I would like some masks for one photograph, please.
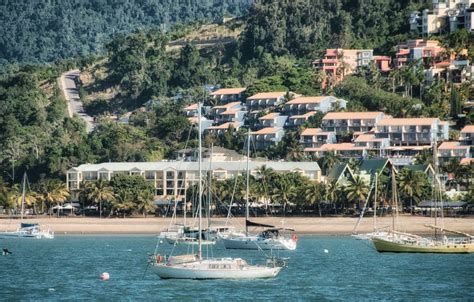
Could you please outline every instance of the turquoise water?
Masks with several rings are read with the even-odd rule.
[[[0,247],[8,247],[14,254],[0,257],[0,272],[3,279],[0,286],[0,301],[10,301],[101,300],[105,301],[156,300],[261,300],[284,301],[289,299],[318,301],[333,300],[343,301],[366,300],[423,300],[427,301],[442,300],[474,301],[474,254],[466,255],[378,254],[369,243],[346,237],[301,237],[297,251],[280,253],[291,257],[289,267],[275,279],[242,281],[216,280],[197,281],[189,280],[161,280],[150,271],[146,271],[146,254],[153,251],[157,242],[152,236],[58,236],[54,240],[0,239]],[[219,244],[213,250],[214,256],[240,256],[244,258],[256,258],[258,251],[228,251]],[[102,272],[110,273],[110,280],[106,282],[98,280]]]

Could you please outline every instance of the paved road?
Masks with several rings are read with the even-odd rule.
[[[72,70],[62,74],[60,78],[61,89],[62,89],[66,99],[68,102],[68,106],[69,116],[77,115],[86,122],[86,130],[88,133],[92,131],[94,127],[94,120],[91,116],[87,115],[84,111],[83,105],[79,97],[78,89],[74,80],[75,78],[79,76],[79,70]]]

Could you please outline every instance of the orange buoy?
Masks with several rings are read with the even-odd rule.
[[[297,235],[295,234],[292,235],[292,240],[295,241],[299,240],[298,239]]]
[[[100,278],[102,281],[106,281],[109,280],[110,276],[109,273],[105,272],[101,274]]]

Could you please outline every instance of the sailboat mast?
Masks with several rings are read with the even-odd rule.
[[[21,212],[21,222],[23,219],[24,211],[24,207],[26,195],[26,173],[25,171],[23,178],[22,191],[22,195]]]
[[[213,144],[211,144],[210,162],[209,169],[208,191],[208,201],[207,212],[208,224],[207,229],[208,227],[208,232],[210,232],[209,227],[210,229],[211,219],[211,206],[212,194],[211,190],[212,186],[212,170],[213,150]]]
[[[375,176],[375,182],[374,195],[374,199],[373,212],[374,210],[373,217],[373,222],[374,226],[373,227],[375,232],[377,229],[377,222],[376,218],[377,208],[377,192],[378,178],[378,174],[376,171]]]
[[[398,201],[396,195],[396,185],[395,170],[392,166],[391,178],[392,186],[392,207],[393,205],[392,212],[392,230],[394,233],[395,229],[395,219],[397,214],[398,216]]]
[[[248,227],[247,222],[249,219],[249,176],[250,172],[249,167],[250,147],[250,128],[248,129],[247,148],[247,152],[246,171],[246,234],[248,234]]]
[[[199,235],[198,244],[198,255],[199,259],[202,259],[202,168],[201,164],[202,160],[202,150],[201,127],[201,103],[198,103],[198,134],[199,138],[198,139],[199,143],[198,148],[198,169],[199,181],[198,186],[199,194],[198,198],[199,220],[199,228],[198,237]]]

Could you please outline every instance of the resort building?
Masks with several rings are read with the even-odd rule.
[[[300,141],[304,148],[315,148],[320,147],[325,144],[333,144],[337,142],[335,132],[325,132],[320,128],[307,128],[302,131],[300,137]]]
[[[461,145],[461,143],[456,141],[450,141],[448,142],[443,142],[438,148],[438,153],[439,163],[442,165],[454,159],[459,161],[465,158],[470,158],[471,146]]]
[[[409,64],[410,63],[421,59],[425,63],[434,63],[429,61],[431,61],[437,58],[444,49],[437,40],[429,40],[418,39],[414,40],[409,40],[405,42],[397,44],[397,49],[396,56],[394,60],[394,64],[396,68],[399,68]]]
[[[257,110],[274,107],[280,104],[284,103],[287,92],[266,92],[262,93],[258,93],[247,98],[246,102],[247,108],[249,111],[253,110]],[[292,92],[288,94],[293,95]]]
[[[201,134],[205,131],[211,126],[212,126],[214,122],[211,120],[206,119],[208,118],[202,117],[201,118]],[[188,117],[188,120],[193,126],[194,124],[197,130],[198,126],[199,117],[195,116],[196,117]]]
[[[222,88],[224,89],[219,89],[211,93],[210,94],[211,97],[215,99],[217,103],[224,104],[231,102],[239,102],[243,101],[246,88]]]
[[[336,132],[337,135],[344,133],[359,132],[367,132],[371,130],[375,125],[378,122],[386,117],[383,112],[329,112],[323,117],[322,122],[322,127],[324,131],[331,132]]]
[[[325,113],[332,110],[338,109],[342,109],[346,108],[347,102],[342,99],[338,99],[332,96],[310,96],[306,97],[299,97],[291,100],[285,103],[284,111],[289,114],[304,114],[311,111],[319,111]]]
[[[85,164],[72,168],[67,171],[67,186],[74,197],[82,189],[85,181],[111,180],[113,176],[119,174],[141,176],[148,182],[152,184],[155,190],[156,199],[169,200],[184,198],[187,189],[199,181],[198,162],[172,161],[165,161],[161,162],[123,162],[92,164]],[[294,172],[299,173],[318,183],[321,179],[321,172],[317,162],[285,162],[263,161],[249,161],[249,167],[251,175],[257,175],[257,170],[263,166],[273,169],[276,173]],[[212,173],[214,178],[219,181],[233,178],[246,173],[246,161],[230,161],[216,162],[212,161]],[[203,173],[210,171],[211,164],[202,164]]]
[[[193,117],[198,116],[198,104],[196,103],[185,107],[183,110],[184,111],[186,116],[189,117]]]
[[[283,128],[288,118],[288,116],[283,116],[278,113],[270,113],[258,118],[259,122],[258,127],[261,128],[269,128],[267,127],[274,128]]]
[[[245,112],[241,110],[241,102],[232,102],[224,105],[220,105],[212,107],[211,114],[214,119],[215,123],[220,124],[220,123],[233,122],[237,121],[242,122]]]
[[[301,115],[294,115],[289,117],[288,126],[291,127],[296,127],[304,125],[310,118],[316,114],[315,110]]]
[[[367,156],[367,147],[359,147],[355,145],[357,144],[351,143],[339,143],[337,144],[325,144],[319,147],[313,148],[305,148],[304,151],[306,154],[316,156],[314,157],[318,158],[324,157],[325,153],[332,153],[337,156],[341,158],[363,158]]]
[[[410,16],[410,30],[421,32],[425,36],[444,33],[453,32],[463,28],[471,32],[474,32],[474,0],[432,0],[432,5],[433,9],[424,9],[421,13],[417,11],[412,13]]]
[[[242,123],[240,122],[227,122],[220,125],[214,126],[210,126],[206,129],[206,133],[209,134],[218,136],[229,130],[238,130],[242,125]]]
[[[354,141],[355,148],[356,147],[361,147],[365,148],[368,152],[374,155],[381,156],[385,156],[385,149],[389,147],[390,146],[390,142],[388,138],[378,138],[373,134],[362,134],[357,137]]]
[[[474,146],[474,125],[467,125],[461,130],[460,134],[459,141],[461,141],[463,145],[465,145]]]
[[[282,128],[271,127],[267,127],[251,133],[252,142],[256,150],[262,150],[274,145],[278,144],[282,139],[285,133]]]
[[[377,122],[375,128],[375,133],[377,138],[388,138],[391,145],[429,145],[435,140],[440,141],[449,139],[449,123],[441,121],[437,118],[385,118]]]
[[[387,74],[391,69],[391,57],[389,56],[373,56],[373,61],[375,65],[382,74]]]

